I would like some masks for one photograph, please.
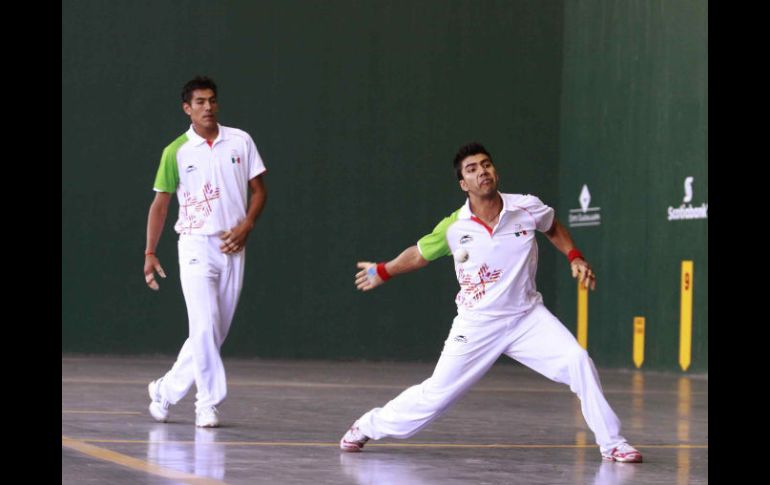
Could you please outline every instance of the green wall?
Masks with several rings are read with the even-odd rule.
[[[573,235],[596,268],[599,283],[597,291],[589,296],[588,350],[601,365],[632,368],[633,317],[645,316],[646,322],[644,369],[678,369],[681,260],[694,261],[692,371],[708,370],[708,219],[668,220],[668,207],[679,208],[684,202],[686,177],[692,177],[692,199],[687,205],[698,207],[708,203],[708,88],[708,4],[700,0],[652,1],[569,1],[565,3],[562,115],[560,146],[559,203],[561,213],[581,208],[579,197],[584,183],[591,193],[590,207],[600,208],[585,215],[600,214],[600,226],[572,227]],[[557,275],[557,308],[573,332],[576,326],[576,286],[564,273]]]
[[[253,137],[267,165],[268,205],[248,243],[246,284],[223,355],[294,358],[436,359],[453,318],[456,281],[448,258],[371,293],[358,293],[352,284],[356,261],[389,259],[411,244],[464,202],[450,163],[459,144],[473,139],[483,142],[494,156],[506,192],[532,192],[556,205],[562,57],[563,3],[555,1],[343,1],[181,2],[67,0],[62,3],[62,352],[175,354],[188,332],[179,280],[172,220],[168,222],[157,252],[169,276],[157,294],[145,288],[142,272],[147,209],[153,197],[152,183],[162,149],[189,126],[178,101],[182,84],[196,74],[208,74],[218,81],[221,123],[247,130]],[[555,303],[556,251],[543,248],[539,283],[548,303]]]
[[[176,2],[67,0],[62,3],[62,352],[175,354],[187,334],[186,314],[179,284],[174,231],[169,220],[157,252],[169,276],[157,294],[146,289],[141,273],[147,211],[153,196],[152,183],[162,148],[184,131],[190,122],[180,109],[179,90],[195,74],[209,74],[218,82],[222,124],[243,128],[253,136],[267,166],[268,205],[249,241],[244,292],[223,354],[256,357],[436,360],[453,317],[456,285],[448,258],[367,294],[358,293],[352,284],[356,261],[390,259],[464,202],[450,164],[457,146],[471,139],[483,142],[492,153],[502,177],[501,191],[534,193],[553,206],[564,224],[581,209],[580,191],[586,185],[601,225],[570,228],[574,237],[599,274],[599,288],[590,295],[588,348],[598,366],[632,368],[632,317],[644,316],[647,322],[645,369],[678,370],[680,260],[695,261],[692,372],[708,371],[708,219],[668,221],[666,209],[683,204],[685,177],[692,177],[692,206],[708,203],[707,3],[703,1],[348,1]],[[564,258],[541,236],[539,287],[547,303],[574,333],[576,325],[576,289]]]

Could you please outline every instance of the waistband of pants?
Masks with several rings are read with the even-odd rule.
[[[528,308],[522,309],[518,311],[496,313],[470,312],[459,312],[455,318],[460,320],[467,325],[477,326],[490,325],[498,323],[504,323],[521,319],[533,311],[541,303],[537,303]]]
[[[189,240],[207,240],[213,238],[219,239],[221,233],[216,234],[212,234],[208,235],[200,234],[179,234],[179,241],[184,239]]]

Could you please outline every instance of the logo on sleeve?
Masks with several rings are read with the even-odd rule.
[[[465,244],[473,241],[473,237],[471,235],[465,234],[460,239],[460,244]]]

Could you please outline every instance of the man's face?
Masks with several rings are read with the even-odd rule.
[[[461,189],[469,194],[472,194],[484,198],[497,193],[497,187],[499,178],[492,162],[486,154],[481,153],[466,157],[461,163],[461,174],[463,178],[459,181]]]
[[[183,110],[191,119],[192,124],[196,127],[206,130],[216,129],[217,125],[217,120],[218,104],[214,92],[210,89],[197,89],[192,92],[192,97],[189,103],[183,103]]]

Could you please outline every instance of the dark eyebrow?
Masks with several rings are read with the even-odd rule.
[[[463,166],[463,169],[476,165],[481,164],[485,162],[490,162],[491,164],[491,160],[487,157],[488,158],[483,158],[483,159],[479,161],[475,161],[467,164]]]

